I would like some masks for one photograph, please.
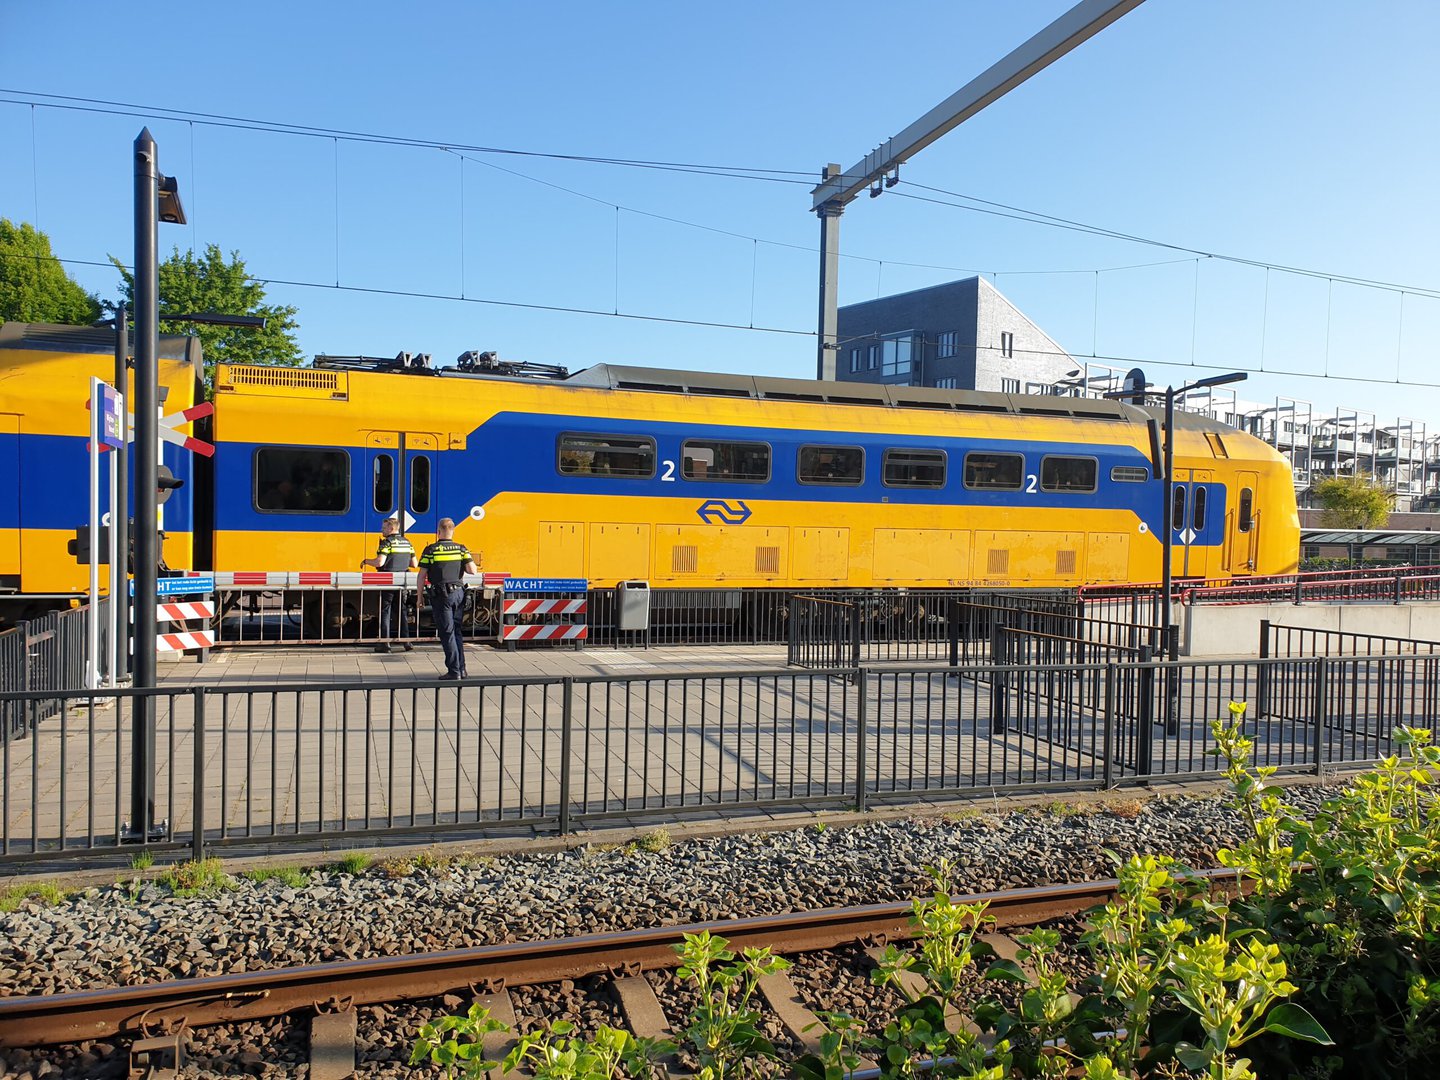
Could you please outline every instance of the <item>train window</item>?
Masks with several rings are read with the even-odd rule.
[[[883,466],[883,482],[885,486],[894,487],[939,488],[944,486],[946,478],[946,456],[944,451],[921,449],[902,449],[892,448],[884,451]]]
[[[769,444],[703,440],[691,440],[684,443],[682,449],[682,475],[688,480],[763,482],[769,480],[771,451]]]
[[[1047,456],[1042,459],[1040,485],[1042,491],[1061,493],[1083,493],[1094,492],[1097,487],[1098,462],[1094,458]]]
[[[562,475],[599,476],[648,479],[655,477],[656,448],[654,440],[647,437],[621,436],[567,433],[560,436],[558,442],[558,470]]]
[[[254,507],[261,512],[335,514],[345,513],[349,507],[349,457],[344,451],[306,447],[267,447],[256,450],[254,458]]]
[[[1021,490],[1025,462],[1021,454],[984,453],[977,452],[965,454],[963,485],[968,489],[999,490]]]
[[[863,481],[864,454],[863,449],[856,447],[822,446],[802,446],[798,456],[798,480],[803,484],[855,486]]]
[[[1239,500],[1238,517],[1238,528],[1240,532],[1248,532],[1252,530],[1254,517],[1253,510],[1253,490],[1248,487],[1241,489]]]
[[[1183,486],[1177,485],[1172,490],[1172,530],[1184,530],[1186,523],[1186,491]]]
[[[428,456],[418,455],[410,459],[410,480],[409,497],[411,510],[417,514],[429,512],[431,501],[431,461]]]
[[[394,504],[394,460],[391,454],[377,454],[374,460],[372,481],[373,489],[373,510],[383,513],[390,511]]]
[[[1111,470],[1110,477],[1113,482],[1145,482],[1149,480],[1149,471],[1146,467],[1132,466],[1114,466]]]
[[[1192,528],[1198,532],[1204,528],[1206,516],[1207,500],[1207,492],[1204,486],[1195,485],[1192,504],[1191,523]]]

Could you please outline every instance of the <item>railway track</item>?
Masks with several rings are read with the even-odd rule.
[[[860,944],[872,948],[911,938],[911,903],[888,903],[723,921],[292,967],[50,995],[0,998],[0,1049],[27,1049],[104,1040],[130,1040],[131,1075],[165,1076],[179,1058],[187,1031],[218,1025],[244,1025],[285,1016],[310,1017],[310,1075],[317,1080],[350,1075],[356,1059],[357,1009],[417,1001],[468,990],[498,1018],[515,1027],[509,990],[601,976],[610,978],[612,992],[630,1029],[637,1035],[667,1035],[665,1012],[643,973],[675,968],[683,935],[707,931],[726,938],[734,949],[768,946],[778,954],[802,954]],[[1114,897],[1114,879],[955,896],[956,902],[985,904],[996,931],[1036,925],[1083,912]],[[772,1012],[798,1042],[809,1043],[818,1036],[805,1028],[816,1020],[786,975],[768,977],[761,989]],[[997,933],[995,944],[1002,955],[1014,946]]]

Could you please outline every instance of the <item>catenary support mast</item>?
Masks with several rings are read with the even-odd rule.
[[[1084,0],[899,133],[890,138],[842,174],[833,166],[826,166],[821,184],[812,190],[813,208],[821,222],[821,269],[817,361],[817,377],[825,381],[836,378],[838,245],[840,213],[863,189],[888,179],[893,184],[899,165],[1139,5],[1144,0]]]

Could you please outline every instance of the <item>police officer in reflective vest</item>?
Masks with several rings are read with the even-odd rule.
[[[362,566],[369,566],[381,571],[403,574],[417,565],[413,547],[409,540],[398,532],[399,518],[392,515],[383,522],[376,557],[362,560]],[[399,608],[399,637],[409,637],[408,606],[402,600],[402,590],[386,590],[380,596],[380,641],[375,647],[375,652],[386,653],[391,652],[392,629],[395,625],[395,611]],[[407,651],[413,651],[413,644],[405,642],[402,647]]]
[[[442,518],[437,524],[437,540],[425,548],[419,559],[419,587],[423,594],[427,588],[433,619],[444,651],[446,670],[441,679],[454,680],[466,677],[462,635],[462,627],[465,597],[464,575],[478,573],[471,554],[464,545],[453,540],[455,524],[451,518]]]

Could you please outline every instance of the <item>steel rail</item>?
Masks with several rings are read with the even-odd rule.
[[[674,968],[679,962],[675,949],[685,935],[708,931],[728,939],[734,949],[769,946],[779,953],[830,949],[856,940],[895,941],[911,938],[909,901],[710,922],[327,963],[57,994],[0,998],[0,1048],[29,1048],[125,1035],[142,1037],[155,1032],[269,1018],[304,1009],[323,1011],[338,1001],[357,1006],[432,997],[465,987],[488,991],[602,974]],[[1035,924],[1100,905],[1112,899],[1117,881],[1105,880],[955,896],[957,903],[984,903],[997,928]],[[1203,877],[1233,876],[1234,871],[1206,871]]]

